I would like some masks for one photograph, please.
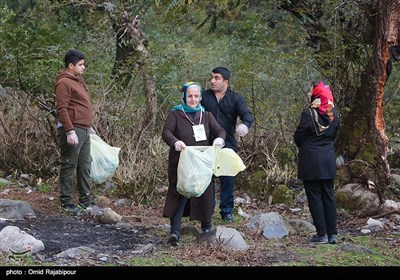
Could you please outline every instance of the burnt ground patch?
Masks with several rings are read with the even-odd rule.
[[[13,221],[6,221],[0,224],[0,230],[7,226],[15,226],[42,241],[46,247],[39,253],[49,260],[53,259],[55,255],[67,249],[82,246],[86,246],[95,250],[97,254],[101,253],[109,255],[127,256],[132,254],[132,251],[146,244],[161,242],[156,237],[146,234],[146,229],[134,227],[130,228],[118,228],[113,225],[107,224],[101,224],[89,216],[85,215],[74,216],[62,215],[49,215],[41,213],[37,213],[35,218]]]

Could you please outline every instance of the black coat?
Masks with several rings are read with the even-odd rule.
[[[218,122],[226,132],[225,147],[233,149],[235,151],[237,151],[237,141],[235,137],[236,124],[239,116],[241,120],[249,129],[254,121],[254,118],[249,109],[247,105],[243,96],[236,93],[229,88],[228,88],[224,97],[218,102],[216,97],[214,93],[211,89],[205,90],[202,94],[202,99],[201,103],[205,110],[211,112]]]
[[[334,120],[330,123],[329,128],[324,131],[321,135],[317,135],[313,122],[310,110],[313,110],[308,108],[302,112],[300,122],[294,134],[294,140],[299,149],[298,158],[298,178],[304,180],[335,179],[336,175],[336,156],[334,148],[334,143],[339,126],[339,122],[338,115],[335,108],[333,108]]]

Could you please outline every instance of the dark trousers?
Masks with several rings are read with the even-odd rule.
[[[185,208],[186,204],[188,201],[187,197],[181,196],[179,202],[179,204],[176,211],[174,216],[171,218],[170,219],[170,234],[176,234],[179,239],[180,236],[180,232],[182,221],[183,215]]]
[[[182,220],[186,205],[188,203],[189,199],[181,195],[177,209],[174,216],[170,219],[170,234],[176,234],[179,239],[180,236],[180,231],[182,223]],[[201,221],[201,228],[203,231],[206,230],[210,230],[211,228],[211,221]]]
[[[337,219],[336,204],[334,192],[334,180],[303,180],[303,182],[308,202],[309,209],[318,235],[330,234],[337,234]]]
[[[85,205],[91,203],[90,192],[90,186],[91,182],[90,175],[91,164],[90,145],[90,136],[89,129],[74,128],[78,138],[79,144],[75,147],[68,144],[66,133],[62,127],[58,129],[58,137],[61,156],[59,180],[60,186],[60,202],[63,204],[73,204],[74,200],[73,189],[74,189],[75,173],[76,171],[76,180],[79,197],[79,202]]]
[[[219,206],[220,210],[220,214],[223,216],[227,214],[232,214],[234,206],[234,177],[230,176],[221,176],[219,177],[220,183],[220,202]]]

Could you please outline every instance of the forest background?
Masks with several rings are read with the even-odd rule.
[[[399,148],[400,73],[399,68],[399,1],[295,1],[229,0],[207,1],[184,0],[116,1],[29,0],[23,1],[0,0],[0,107],[0,170],[3,177],[19,178],[20,174],[30,174],[30,183],[43,190],[57,188],[59,152],[57,147],[55,120],[52,114],[54,107],[54,79],[63,66],[62,57],[69,48],[79,49],[86,54],[86,69],[84,76],[87,81],[95,110],[94,126],[100,136],[111,145],[121,147],[120,165],[113,179],[113,195],[120,197],[128,197],[138,203],[150,204],[164,195],[167,184],[167,156],[169,147],[160,138],[165,117],[171,107],[179,102],[180,87],[187,81],[197,81],[208,88],[211,70],[218,65],[231,69],[231,89],[244,95],[255,117],[255,122],[247,137],[239,140],[239,154],[248,168],[237,176],[236,187],[264,201],[272,197],[274,204],[291,197],[291,187],[302,185],[297,179],[297,149],[293,141],[293,134],[299,120],[300,113],[307,105],[306,95],[312,80],[323,79],[331,85],[341,120],[337,151],[342,166],[336,183],[337,189],[349,182],[356,182],[383,197],[399,198],[399,186],[389,180],[391,171],[400,167]]]

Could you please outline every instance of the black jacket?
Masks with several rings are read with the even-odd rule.
[[[241,120],[249,129],[254,121],[254,118],[249,109],[245,101],[244,97],[236,93],[229,88],[228,88],[224,97],[218,102],[214,92],[210,89],[203,91],[201,105],[205,107],[205,110],[211,112],[214,116],[218,122],[226,132],[227,136],[225,142],[225,147],[233,149],[235,151],[237,151],[237,141],[235,137],[235,132],[237,120],[238,116]]]
[[[315,129],[310,111],[310,109],[307,109],[302,112],[300,122],[294,134],[294,141],[299,148],[298,159],[298,178],[304,180],[335,179],[336,175],[336,157],[334,147],[334,143],[339,126],[339,122],[338,115],[335,108],[333,108],[334,120],[322,134],[318,136]]]

